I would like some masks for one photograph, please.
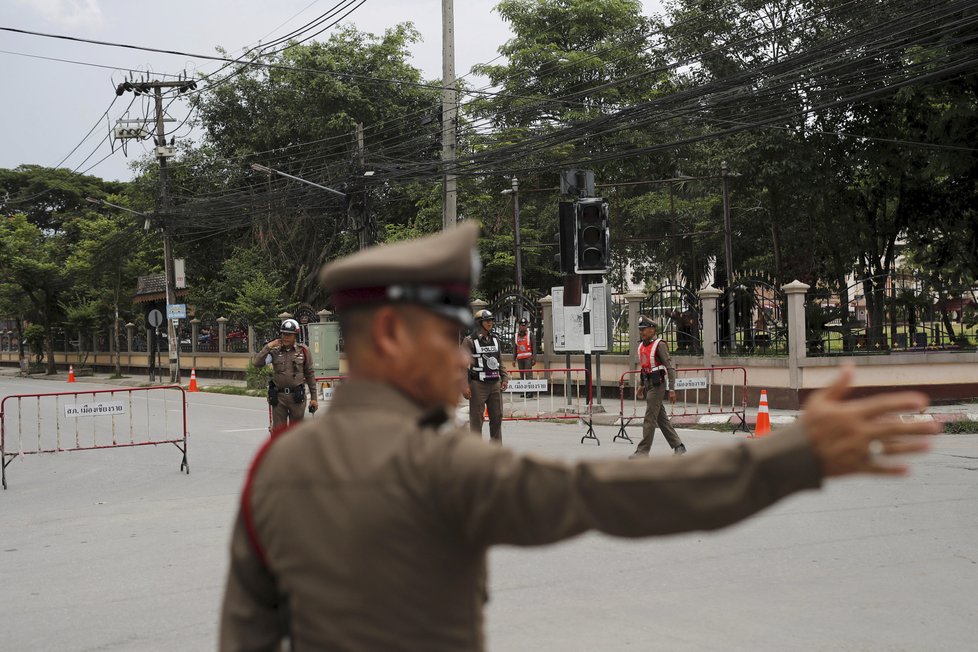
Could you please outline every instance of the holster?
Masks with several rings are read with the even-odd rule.
[[[663,380],[663,371],[653,371],[648,373],[641,372],[641,382],[644,388],[661,386]]]
[[[302,404],[305,400],[305,395],[306,389],[305,385],[299,385],[294,388],[292,393],[295,404]]]
[[[278,402],[278,387],[270,380],[268,388],[268,401],[269,405],[273,407],[277,406]]]

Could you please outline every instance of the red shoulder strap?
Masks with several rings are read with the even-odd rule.
[[[257,555],[263,566],[268,567],[267,557],[259,539],[251,505],[252,488],[257,471],[261,462],[273,443],[294,424],[281,426],[272,432],[271,436],[260,448],[251,462],[246,478],[245,486],[242,491],[240,509],[247,536],[255,554]]]

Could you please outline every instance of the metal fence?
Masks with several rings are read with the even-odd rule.
[[[496,319],[494,329],[499,339],[504,355],[513,356],[515,348],[515,336],[518,330],[519,320],[525,318],[529,320],[529,328],[532,334],[532,341],[536,355],[542,352],[542,338],[543,334],[542,313],[538,300],[538,293],[510,289],[498,294],[487,307],[493,314]]]
[[[640,305],[641,314],[648,316],[659,323],[658,336],[665,340],[671,353],[685,355],[699,355],[703,354],[702,321],[702,303],[694,291],[684,286],[676,285],[666,285],[660,287],[645,298]]]
[[[611,310],[612,332],[612,336],[611,349],[607,352],[610,354],[630,354],[633,345],[629,336],[629,303],[624,295],[619,294],[612,296]]]
[[[965,293],[948,293],[930,280],[910,275],[880,275],[858,279],[838,292],[822,286],[811,289],[806,299],[806,347],[809,356],[880,354],[897,352],[974,349],[978,343],[978,325],[973,317],[975,289]]]
[[[9,395],[0,400],[0,459],[2,463],[2,487],[7,489],[6,468],[17,457],[37,454],[169,444],[174,444],[182,454],[180,469],[189,473],[187,457],[187,417],[185,391],[178,385],[139,388]],[[180,412],[178,418],[170,415],[171,408]]]
[[[717,352],[721,355],[750,356],[785,356],[788,350],[787,305],[785,293],[769,281],[762,279],[742,276],[736,277],[733,287],[725,290],[717,303]]]
[[[745,367],[711,367],[707,368],[677,368],[676,388],[677,400],[675,404],[669,403],[667,408],[671,418],[717,416],[725,420],[736,419],[733,432],[740,430],[751,434],[746,422],[747,398],[747,373]],[[620,406],[619,417],[621,426],[613,441],[620,439],[633,443],[626,430],[633,420],[645,418],[646,401],[637,397],[640,370],[630,370],[621,375],[619,382]]]

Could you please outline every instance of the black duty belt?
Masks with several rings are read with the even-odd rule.
[[[278,392],[282,394],[286,394],[286,395],[301,391],[302,385],[294,387],[288,388],[283,388],[279,387]]]

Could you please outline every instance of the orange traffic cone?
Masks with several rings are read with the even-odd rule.
[[[488,421],[489,419],[488,408],[486,404],[484,411],[484,421]]]
[[[755,437],[761,437],[770,434],[771,428],[768,401],[766,390],[761,390],[761,392],[755,429]]]
[[[69,370],[67,382],[72,383],[76,382],[75,377],[75,375],[73,369],[73,365],[69,365]]]
[[[195,368],[192,368],[188,390],[188,392],[197,392],[199,391],[196,378]]]

